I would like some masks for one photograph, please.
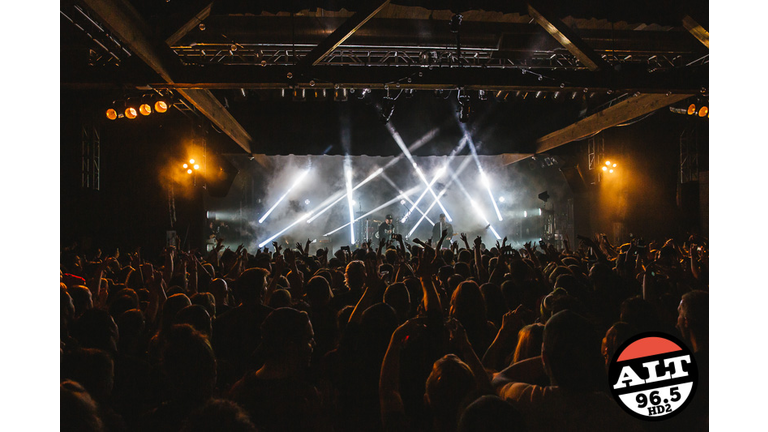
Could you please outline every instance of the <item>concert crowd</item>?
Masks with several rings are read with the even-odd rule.
[[[453,243],[444,231],[442,240],[404,242],[401,238],[331,251],[308,243],[251,250],[226,248],[220,239],[211,252],[168,247],[154,256],[143,250],[85,255],[75,245],[61,250],[60,323],[60,430],[121,432],[126,431],[334,431],[338,432],[383,431],[609,431],[708,430],[709,379],[708,242],[700,237],[611,245],[606,236],[579,237],[578,244],[527,243],[515,249],[506,242],[462,235]],[[648,331],[666,332],[685,342],[695,357],[700,377],[692,402],[674,418],[660,422],[638,420],[622,410],[612,396],[606,370],[616,349],[631,336]]]

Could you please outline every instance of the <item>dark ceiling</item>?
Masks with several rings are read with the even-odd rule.
[[[461,108],[460,99],[471,106],[469,129],[495,138],[482,150],[488,154],[510,153],[509,162],[540,153],[694,97],[706,96],[708,81],[708,2],[512,1],[276,1],[83,0],[61,2],[61,90],[97,93],[106,101],[153,92],[175,97],[175,108],[205,121],[227,136],[239,152],[274,154],[304,154],[339,153],[337,129],[322,127],[345,119],[353,125],[353,142],[364,143],[385,130],[379,119],[382,106],[396,104],[391,121],[416,140],[425,131],[419,125],[441,125]],[[359,143],[355,154],[378,154]],[[449,122],[448,129],[460,130],[457,122]],[[426,152],[440,153],[443,149],[426,147]],[[292,136],[286,147],[285,134]]]

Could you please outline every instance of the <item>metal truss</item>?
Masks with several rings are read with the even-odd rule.
[[[699,177],[699,171],[698,132],[696,124],[682,131],[680,138],[680,183],[682,184],[693,181],[698,181]]]
[[[329,66],[360,66],[377,67],[421,66],[426,68],[461,67],[489,69],[530,69],[583,70],[588,69],[564,48],[550,51],[529,51],[508,55],[492,48],[462,48],[460,53],[453,47],[396,47],[340,46],[318,64]],[[222,64],[231,65],[290,66],[298,64],[315,46],[310,44],[251,44],[201,43],[201,44],[173,46],[174,52],[188,65]],[[629,64],[647,66],[649,72],[685,66],[705,62],[707,57],[693,59],[678,55],[673,56],[648,53],[615,54],[602,54],[602,58],[612,65]]]

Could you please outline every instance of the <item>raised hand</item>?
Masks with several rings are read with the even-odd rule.
[[[295,253],[290,249],[286,249],[284,253],[285,260],[288,265],[292,267],[295,265],[295,258],[296,260]]]
[[[272,275],[278,276],[281,275],[286,266],[286,264],[285,260],[282,255],[276,255],[275,259],[275,263],[272,267]]]
[[[500,330],[506,334],[513,333],[517,333],[525,324],[524,315],[526,315],[526,311],[522,305],[519,305],[516,309],[508,312],[504,314],[501,325]]]
[[[451,317],[446,323],[446,327],[448,328],[449,332],[450,341],[454,343],[458,349],[472,348],[469,341],[465,330],[461,323],[455,318]]]
[[[382,275],[379,273],[376,262],[375,260],[367,259],[365,260],[366,276],[365,283],[368,288],[372,289],[380,287],[384,284]]]
[[[401,345],[411,337],[419,334],[426,326],[424,318],[412,318],[396,328],[392,335],[391,343]]]
[[[464,244],[466,248],[467,249],[471,249],[468,242],[468,238],[466,233],[460,233],[460,237]]]

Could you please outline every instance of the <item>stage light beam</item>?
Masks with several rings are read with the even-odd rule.
[[[348,205],[350,219],[350,244],[355,245],[354,219],[354,205],[356,204],[353,198],[352,181],[353,174],[352,172],[350,155],[346,155],[344,163],[344,167],[346,180],[346,185]]]
[[[304,178],[309,172],[309,169],[304,169],[299,176],[290,187],[278,200],[259,220],[260,225],[264,221],[287,196],[291,190],[297,186]],[[194,163],[194,159],[190,159],[190,163]]]

